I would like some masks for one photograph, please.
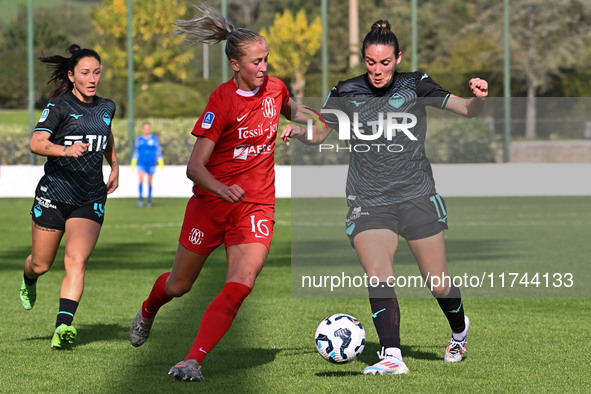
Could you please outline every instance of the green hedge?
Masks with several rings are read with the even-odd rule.
[[[134,105],[135,107],[135,116],[139,118],[152,117],[173,118],[194,116],[202,111],[206,103],[206,99],[195,89],[178,84],[168,83],[153,83],[135,97]]]
[[[430,117],[426,148],[428,156],[433,163],[471,163],[494,162],[496,140],[483,118],[467,119],[454,116],[449,118]],[[191,133],[197,118],[197,116],[171,119],[167,118],[136,118],[134,140],[140,133],[143,121],[149,121],[152,125],[153,133],[158,136],[166,164],[185,165],[191,153],[195,140]],[[0,146],[0,163],[4,165],[17,164],[29,164],[29,145],[30,135],[26,126],[0,123],[0,135],[2,139]],[[278,138],[275,159],[277,164],[291,164],[292,154],[296,156],[295,164],[343,164],[347,162],[346,154],[338,154],[329,152],[322,155],[322,162],[318,162],[317,148],[304,146],[296,141],[289,148]],[[115,119],[112,128],[115,138],[119,163],[130,164],[131,155],[129,144],[128,122],[124,120]],[[36,156],[36,163],[40,164],[44,162],[44,158]],[[280,125],[280,132],[287,123],[283,118]],[[331,136],[338,143],[334,132]]]

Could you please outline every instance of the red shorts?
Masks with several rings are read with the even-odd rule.
[[[209,254],[223,243],[226,248],[232,245],[251,243],[263,243],[269,250],[273,234],[275,205],[249,203],[243,202],[234,204],[226,201],[216,196],[200,196],[192,196],[188,202],[179,239],[179,243],[193,252],[201,254]]]

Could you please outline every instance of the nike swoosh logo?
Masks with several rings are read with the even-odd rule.
[[[237,117],[237,121],[239,122],[243,120],[248,114],[245,114],[245,115],[241,117]]]
[[[200,347],[199,350],[200,351],[206,354],[208,353],[204,350],[202,349],[204,348]]]
[[[384,308],[374,313],[372,313],[372,318],[374,318],[375,319],[379,313],[380,313],[386,310],[386,308]]]

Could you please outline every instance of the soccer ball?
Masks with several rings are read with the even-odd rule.
[[[345,363],[354,360],[360,356],[365,346],[366,334],[362,324],[355,318],[347,314],[338,313],[330,316],[324,319],[317,328],[315,335],[315,341],[316,347],[321,356],[330,362],[339,363]]]

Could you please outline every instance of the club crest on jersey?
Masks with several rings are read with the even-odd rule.
[[[103,121],[109,126],[111,123],[111,119],[109,115],[110,114],[105,113],[103,116]]]
[[[265,98],[262,105],[263,115],[266,118],[270,118],[268,119],[275,117],[276,113],[275,102],[274,98],[268,97],[266,98]]]
[[[202,122],[202,128],[207,129],[211,128],[212,124],[214,120],[215,116],[212,112],[207,112],[204,117],[203,121]]]
[[[42,113],[40,118],[39,123],[44,122],[47,118],[49,114],[50,110],[47,108],[45,108]]]
[[[401,94],[395,93],[389,100],[389,104],[393,107],[397,109],[398,109],[404,104],[405,100],[405,98],[400,95]]]

